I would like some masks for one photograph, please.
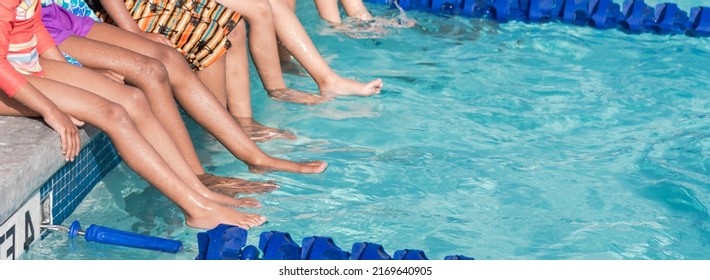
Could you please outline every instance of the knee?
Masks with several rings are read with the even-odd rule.
[[[122,95],[121,105],[127,110],[129,115],[134,119],[138,120],[150,118],[152,115],[152,111],[149,103],[144,93],[140,90],[136,88],[132,87],[128,87]]]
[[[275,8],[285,8],[290,9],[290,6],[288,0],[269,0],[270,3],[272,7],[272,9]]]
[[[157,48],[157,54],[154,58],[158,60],[162,65],[163,68],[170,67],[175,65],[179,65],[180,63],[184,63],[185,57],[179,52],[174,48],[170,46],[160,44]],[[167,69],[166,72],[167,74]]]
[[[103,109],[99,113],[98,119],[106,123],[105,128],[110,129],[117,128],[121,126],[130,124],[131,122],[128,113],[124,107],[117,103],[109,102],[102,107]]]
[[[273,21],[273,17],[272,4],[269,0],[260,0],[256,1],[253,1],[252,6],[253,11],[254,9],[254,15],[250,15],[250,17],[262,20],[266,20]]]
[[[167,70],[164,64],[160,60],[147,57],[142,61],[140,63],[140,72],[142,76],[147,79],[151,82],[155,82],[164,83],[169,82],[169,78]]]
[[[246,29],[245,24],[241,20],[235,27],[228,35],[227,38],[231,41],[233,45],[239,45],[245,41],[246,37]]]

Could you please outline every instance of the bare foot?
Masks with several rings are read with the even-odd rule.
[[[194,213],[190,215],[185,211],[186,224],[190,227],[202,229],[211,229],[222,223],[238,226],[245,229],[261,225],[266,222],[266,218],[260,215],[240,212],[231,208],[219,205],[212,205],[212,206],[198,213]]]
[[[248,134],[251,140],[255,142],[263,142],[268,141],[274,139],[284,139],[295,140],[297,137],[290,132],[285,130],[278,129],[265,126],[259,123],[252,118],[244,117],[246,118],[235,118],[244,131]]]
[[[288,88],[284,88],[282,89],[267,90],[268,96],[275,100],[287,102],[297,103],[309,105],[314,105],[327,101],[329,100],[320,96],[303,92]]]
[[[358,96],[368,96],[380,93],[383,86],[383,81],[380,79],[376,79],[367,83],[363,83],[358,81],[341,77],[338,77],[331,82],[326,83],[321,89],[321,95],[326,98],[333,98],[337,96],[357,95]]]
[[[268,193],[280,187],[273,182],[255,182],[237,178],[221,177],[207,173],[201,175],[197,175],[200,180],[209,190],[231,197],[235,197],[241,194]]]
[[[204,185],[209,189],[228,196],[234,197],[240,194],[268,193],[280,187],[272,182],[255,182],[237,178],[227,177],[223,177],[208,173],[205,173],[197,176]],[[231,190],[225,193],[221,190]]]
[[[320,173],[324,172],[327,167],[327,163],[323,161],[295,162],[279,159],[274,158],[270,158],[269,161],[261,164],[247,164],[250,172],[255,173],[264,173],[274,171],[282,171],[296,173],[309,174],[313,174]]]
[[[248,198],[237,198],[213,191],[203,185],[193,187],[193,191],[194,190],[212,202],[217,203],[224,206],[239,207],[248,207],[253,208],[262,207],[261,203],[254,199]]]
[[[258,200],[251,198],[235,198],[234,196],[230,196],[216,191],[209,190],[208,193],[203,194],[204,197],[214,202],[224,206],[227,206],[243,208],[258,208],[263,206]]]
[[[262,203],[257,200],[253,198],[235,198],[236,201],[237,199],[237,203],[230,206],[241,208],[258,208],[262,207]]]

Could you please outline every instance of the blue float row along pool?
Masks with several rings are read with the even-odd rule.
[[[689,13],[680,9],[676,3],[665,3],[659,4],[654,7],[649,6],[642,0],[627,0],[621,5],[610,0],[399,0],[395,3],[390,0],[368,0],[373,3],[396,5],[406,10],[420,10],[435,13],[467,17],[492,19],[499,22],[518,21],[533,23],[554,21],[577,25],[587,25],[595,28],[604,29],[616,28],[631,34],[645,33],[662,34],[683,34],[694,37],[705,37],[710,36],[710,7],[692,7]]]

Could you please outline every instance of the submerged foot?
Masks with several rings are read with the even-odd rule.
[[[204,197],[210,200],[223,206],[226,206],[242,208],[258,208],[263,206],[258,200],[251,198],[238,198],[212,190],[210,190],[208,194],[204,194]]]
[[[294,162],[275,158],[271,158],[269,162],[261,164],[248,164],[249,171],[253,173],[264,173],[274,171],[279,171],[296,173],[307,174],[315,174],[324,172],[327,167],[327,163],[323,161],[298,162]]]
[[[257,200],[253,198],[235,198],[236,202],[233,204],[229,206],[231,206],[239,208],[258,208],[262,207],[262,203]]]
[[[260,215],[240,212],[231,208],[219,205],[213,205],[206,211],[202,211],[198,213],[190,215],[186,212],[185,215],[186,220],[185,223],[190,227],[201,229],[211,229],[220,224],[228,224],[237,226],[246,229],[261,225],[266,222],[266,218]]]
[[[284,139],[295,140],[296,136],[288,131],[275,128],[268,127],[261,124],[256,121],[252,118],[235,118],[244,131],[249,136],[252,141],[257,142],[261,142],[268,141],[274,139]]]
[[[379,94],[383,86],[383,81],[380,79],[376,79],[367,83],[363,83],[355,80],[339,77],[337,79],[329,83],[321,88],[321,95],[326,98],[333,98],[337,96],[347,96],[351,95],[362,96],[369,96],[375,94]]]
[[[205,173],[197,176],[204,185],[210,190],[227,196],[234,197],[240,194],[269,193],[279,188],[279,186],[272,182],[255,182],[237,178],[227,177],[223,177],[208,173]]]
[[[232,197],[242,194],[269,193],[279,188],[279,186],[272,182],[255,182],[237,178],[227,177],[223,177],[208,173],[197,175],[201,182],[209,189],[215,192]]]
[[[274,99],[279,101],[297,103],[309,105],[313,105],[321,103],[328,100],[322,96],[307,93],[288,88],[268,90],[267,91],[268,96]]]
[[[260,202],[251,198],[235,198],[235,195],[225,194],[214,189],[214,185],[218,185],[219,180],[235,182],[235,178],[222,177],[210,178],[207,174],[203,174],[197,176],[201,181],[206,179],[207,183],[213,186],[212,188],[208,187],[203,183],[199,186],[195,186],[194,190],[201,194],[204,197],[214,202],[224,206],[257,208],[262,206]],[[259,191],[265,192],[274,190],[274,188],[271,183],[266,183],[260,187]]]

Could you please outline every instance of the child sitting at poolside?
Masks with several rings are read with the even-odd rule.
[[[142,92],[136,88],[117,83],[92,70],[67,63],[40,20],[41,6],[38,0],[0,0],[0,92],[0,116],[17,116],[42,117],[47,124],[59,134],[62,152],[67,160],[73,161],[79,153],[81,145],[76,125],[86,122],[102,130],[109,136],[125,163],[180,207],[185,217],[186,224],[191,227],[209,229],[221,223],[231,224],[246,228],[257,226],[265,222],[265,218],[259,215],[239,212],[229,206],[258,207],[259,203],[252,199],[235,199],[209,191],[195,176],[175,144],[152,112]]]
[[[158,43],[107,24],[96,22],[86,17],[78,17],[56,5],[45,6],[43,19],[63,51],[76,59],[85,66],[117,72],[128,82],[144,90],[149,98],[151,106],[178,146],[195,173],[210,187],[219,187],[227,191],[235,189],[240,192],[256,192],[267,191],[276,187],[273,183],[258,183],[232,178],[218,177],[204,172],[176,106],[174,98],[181,104],[183,109],[199,124],[212,134],[231,152],[238,158],[245,162],[253,172],[282,171],[301,173],[322,173],[327,165],[321,161],[299,163],[275,158],[266,154],[255,145],[242,130],[239,125],[189,67],[182,55],[169,46]]]
[[[282,101],[309,104],[314,104],[344,95],[355,95],[366,96],[379,93],[382,86],[382,80],[378,79],[365,83],[339,76],[328,65],[315,47],[286,1],[250,0],[251,1],[215,0],[220,4],[243,15],[245,20],[249,23],[249,39],[250,49],[260,76],[270,97]],[[118,26],[133,32],[141,31],[161,34],[174,38],[170,28],[161,29],[151,22],[172,13],[175,0],[164,1],[152,0],[124,0],[125,4],[119,1],[99,0],[109,17],[115,21]],[[285,88],[269,87],[267,83],[270,76],[269,71],[277,71],[281,76],[276,39],[275,35],[304,67],[318,85],[320,97]],[[228,52],[227,67],[239,67],[242,63],[239,55],[233,56]],[[227,91],[227,103],[244,98],[233,91]],[[201,0],[202,5],[211,5],[214,0]],[[259,62],[259,57],[263,58],[264,63]],[[227,76],[226,81],[230,81],[232,77]],[[102,8],[96,6],[100,13]],[[214,77],[214,75],[204,75],[208,77]]]

